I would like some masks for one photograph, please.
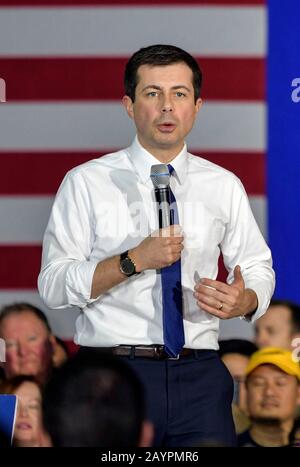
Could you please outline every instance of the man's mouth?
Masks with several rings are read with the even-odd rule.
[[[176,125],[174,123],[170,122],[165,122],[160,124],[159,123],[158,128],[159,130],[164,133],[169,133],[173,131],[176,127]]]
[[[263,408],[269,409],[274,408],[276,408],[280,405],[275,401],[263,401],[261,405],[262,405]]]

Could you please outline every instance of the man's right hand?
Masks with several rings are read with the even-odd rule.
[[[183,244],[183,239],[182,228],[178,225],[172,225],[172,226],[157,230],[144,240],[135,248],[131,249],[127,255],[135,262],[137,273],[147,269],[160,269],[169,266],[178,260],[184,247]]]

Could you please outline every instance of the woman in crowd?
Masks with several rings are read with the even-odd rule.
[[[15,394],[17,397],[17,410],[14,431],[13,442],[13,446],[18,447],[44,447],[49,446],[48,436],[47,435],[43,428],[42,421],[42,399],[41,390],[37,382],[32,377],[26,376],[18,376],[8,381],[3,381],[0,387],[0,394]]]

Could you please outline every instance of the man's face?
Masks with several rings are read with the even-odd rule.
[[[241,354],[235,353],[228,353],[222,356],[223,364],[225,364],[232,377],[234,381],[235,386],[235,390],[237,390],[237,399],[233,401],[244,411],[247,411],[246,397],[245,378],[245,374],[247,366],[249,361],[249,357]]]
[[[134,119],[137,130],[138,138],[143,147],[156,157],[171,158],[177,155],[182,149],[186,135],[191,131],[197,114],[201,106],[201,98],[195,103],[194,99],[193,76],[192,70],[183,62],[165,66],[157,66],[141,65],[138,70],[138,82],[135,93],[135,102],[133,103],[129,96],[124,96],[123,101],[129,116]]]
[[[0,335],[4,340],[6,345],[6,362],[2,364],[4,370],[7,377],[10,378],[16,375],[33,375],[37,376],[47,374],[51,366],[52,358],[52,342],[53,336],[49,336],[49,332],[43,322],[38,319],[30,310],[19,313],[15,313],[10,315],[1,322]]]
[[[254,370],[247,378],[247,392],[248,412],[250,417],[257,420],[262,419],[283,421],[287,421],[293,419],[297,405],[300,401],[298,381],[296,377],[285,373],[275,366],[271,365],[261,365]]]
[[[291,345],[293,337],[290,311],[286,306],[270,306],[266,313],[256,321],[255,328],[255,343],[259,348],[266,347],[278,347],[287,349],[291,349]]]

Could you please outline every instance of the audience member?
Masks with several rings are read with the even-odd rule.
[[[57,370],[45,388],[44,401],[44,421],[54,446],[59,447],[67,446],[72,447],[80,446],[87,447],[113,447],[124,448],[141,446],[146,447],[151,445],[153,434],[153,429],[151,424],[145,420],[145,404],[143,386],[131,368],[124,362],[111,355],[101,352],[97,353],[86,350],[78,354]]]
[[[229,371],[233,379],[234,385],[234,393],[233,397],[232,410],[236,433],[238,434],[248,429],[250,425],[250,421],[247,415],[247,403],[246,398],[245,375],[246,368],[249,362],[249,358],[257,349],[256,345],[247,340],[238,339],[219,340],[219,355]]]
[[[69,356],[69,354],[68,349],[66,344],[61,338],[57,337],[55,337],[55,342],[53,350],[52,361],[53,365],[55,368],[59,367],[68,360]]]
[[[247,405],[246,400],[245,373],[250,357],[257,349],[256,345],[247,340],[239,339],[230,339],[228,340],[223,340],[219,341],[219,354],[223,362],[226,366],[234,380],[234,397],[233,401],[243,410],[246,411]]]
[[[0,393],[5,394],[15,394],[17,397],[17,409],[13,441],[13,447],[45,447],[49,445],[48,438],[43,428],[42,421],[42,401],[41,390],[39,386],[32,377],[24,376],[19,376],[3,382],[0,388]]]
[[[288,301],[276,300],[271,300],[268,310],[264,315],[255,322],[255,343],[259,348],[271,346],[279,347],[287,349],[293,348],[292,342],[296,338],[300,338],[300,306]]]
[[[255,352],[251,357],[246,372],[246,380],[248,411],[251,422],[251,426],[249,430],[243,433],[238,436],[238,445],[242,447],[250,446],[255,447],[281,447],[290,445],[290,438],[293,428],[297,405],[300,401],[300,392],[299,388],[300,374],[300,368],[298,363],[293,360],[291,351],[278,348],[268,347]]]
[[[55,338],[52,333],[47,319],[44,313],[36,307],[27,303],[16,303],[3,308],[0,313],[0,338],[4,339],[6,347],[6,362],[0,363],[4,371],[6,378],[11,378],[18,375],[33,375],[40,384],[44,384],[50,376],[53,366],[52,361]]]

